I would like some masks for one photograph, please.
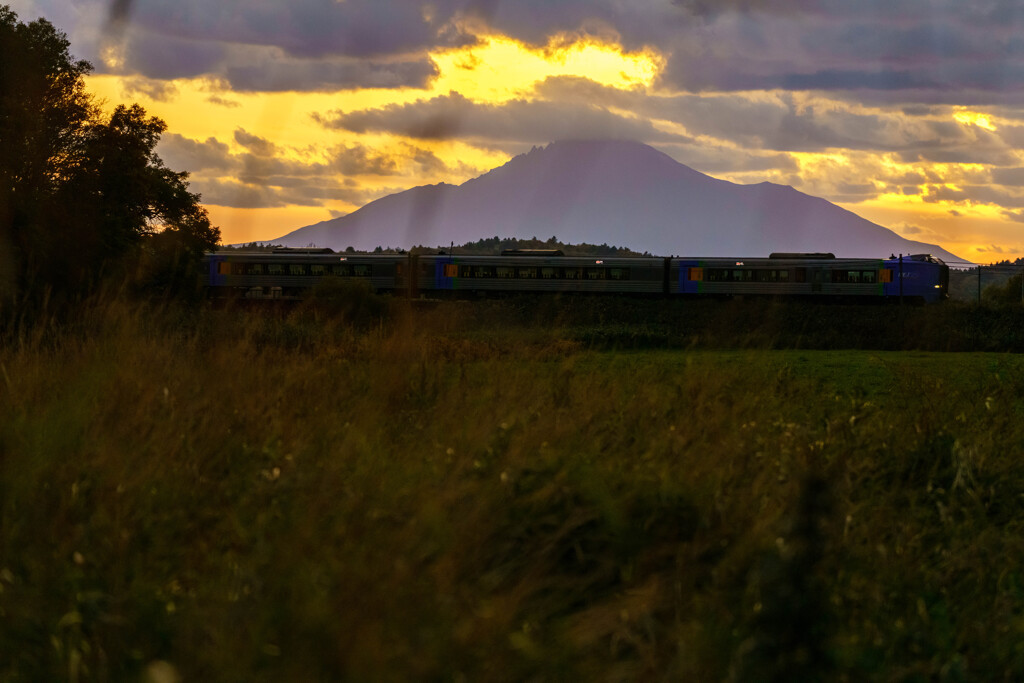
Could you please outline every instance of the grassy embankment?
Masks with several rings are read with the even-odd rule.
[[[135,680],[145,671],[176,670],[186,680],[1012,680],[1024,677],[1024,468],[1024,357],[1002,354],[819,350],[798,347],[953,348],[1015,345],[1014,314],[950,308],[933,315],[971,322],[938,338],[923,310],[693,306],[657,314],[656,302],[582,302],[570,311],[549,303],[442,304],[430,310],[355,310],[356,326],[313,310],[166,312],[118,305],[99,307],[60,333],[44,327],[6,342],[0,353],[0,674],[3,680]],[[645,318],[640,329],[619,324],[623,315]]]

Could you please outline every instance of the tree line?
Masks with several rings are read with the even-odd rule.
[[[155,150],[166,124],[137,104],[119,105],[107,116],[85,86],[85,76],[92,71],[91,63],[72,57],[67,36],[43,18],[24,24],[8,6],[0,5],[0,262],[0,305],[6,310],[32,311],[44,304],[53,308],[70,305],[107,283],[149,292],[178,294],[193,286],[201,254],[220,243],[219,229],[212,225],[199,197],[189,190],[188,174],[167,168]]]

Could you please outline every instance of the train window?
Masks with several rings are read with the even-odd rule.
[[[357,277],[369,277],[371,274],[371,267],[368,265],[354,265],[353,268],[353,275]]]
[[[515,278],[515,269],[511,267],[501,266],[497,266],[495,269],[495,273],[496,277],[501,278]]]
[[[629,269],[627,268],[609,268],[609,279],[616,280],[629,280],[630,276]]]
[[[231,275],[231,263],[221,261],[217,265],[217,274],[222,275]]]
[[[522,279],[536,279],[537,275],[537,268],[531,267],[523,267],[518,269],[518,277]]]
[[[490,278],[494,277],[494,272],[492,267],[488,266],[477,266],[474,270],[474,276],[480,278]]]
[[[289,264],[288,269],[290,275],[306,275],[306,270],[305,265],[301,264]]]
[[[351,276],[351,270],[350,266],[346,265],[332,265],[332,271],[333,275],[346,277]]]
[[[587,279],[592,280],[601,280],[606,279],[606,272],[604,268],[587,268],[586,273]]]
[[[751,269],[737,269],[729,271],[725,271],[725,281],[740,282],[750,282],[754,280],[754,271]]]
[[[560,275],[559,269],[552,267],[542,267],[540,270],[540,275],[542,279],[558,279]]]
[[[443,277],[458,277],[458,264],[444,264],[443,271]]]
[[[688,273],[687,277],[688,281],[703,281],[703,268],[699,267],[688,267]]]
[[[861,271],[861,283],[875,283],[876,273],[875,271]]]
[[[262,275],[264,272],[264,265],[259,263],[253,264],[247,264],[246,273],[250,275]]]
[[[797,268],[794,270],[795,276],[794,280],[798,283],[802,283],[806,282],[806,268]]]
[[[316,276],[323,276],[327,274],[326,266],[321,264],[312,264],[310,268],[311,275]]]
[[[582,279],[582,269],[578,268],[565,268],[564,271],[565,279]]]
[[[285,271],[284,265],[280,264],[268,264],[268,274],[273,275],[283,275]]]
[[[884,283],[889,283],[893,282],[893,269],[881,269],[879,272],[879,282]]]

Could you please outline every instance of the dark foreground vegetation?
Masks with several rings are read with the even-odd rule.
[[[0,346],[0,672],[1,680],[283,680],[627,680],[909,681],[1016,680],[1024,677],[1024,468],[1024,357],[990,352],[1018,349],[1018,312],[948,307],[922,309],[776,306],[744,302],[659,309],[658,303],[614,300],[408,303],[353,292],[296,307],[204,309],[92,303],[67,322],[18,328]]]

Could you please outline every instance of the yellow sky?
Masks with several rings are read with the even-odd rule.
[[[410,145],[431,151],[451,169],[461,169],[461,176],[430,177],[410,175],[354,178],[363,190],[383,194],[421,184],[441,182],[460,183],[506,162],[507,155],[456,141],[407,140],[387,134],[361,135],[342,130],[328,129],[314,121],[313,115],[406,104],[455,92],[477,103],[497,103],[534,97],[537,84],[552,76],[580,76],[612,88],[651,90],[664,61],[652,51],[626,52],[616,45],[559,38],[536,50],[502,36],[487,36],[477,46],[431,54],[440,75],[425,89],[376,89],[321,92],[242,93],[222,90],[216,82],[200,79],[171,81],[173,95],[159,101],[126,87],[126,81],[114,76],[90,76],[87,87],[110,105],[135,100],[168,123],[168,131],[201,142],[213,137],[238,155],[245,150],[234,139],[237,130],[274,142],[278,157],[309,164],[326,161],[330,151],[341,145],[361,145],[400,159]],[[998,243],[1013,245],[1024,243],[1016,237],[1015,226],[991,206],[922,202],[919,194],[894,194],[889,192],[873,200],[842,206],[913,239],[936,243],[967,258],[988,261],[1024,255],[1020,253],[993,254],[990,248]],[[224,243],[271,239],[298,228],[355,210],[359,206],[338,198],[320,206],[291,205],[277,208],[243,209],[207,204],[213,222],[220,226]],[[823,180],[838,175],[845,164],[851,176],[858,173],[842,150],[820,154],[790,154],[802,171],[798,189],[830,199]],[[993,131],[1000,124],[992,115],[959,107],[952,115],[957,124]],[[942,174],[942,165],[931,164],[932,172]],[[892,163],[880,158],[879,167]],[[204,176],[193,174],[195,184]],[[762,179],[773,180],[768,172]]]
[[[110,107],[127,100],[137,101],[168,124],[168,131],[200,142],[213,137],[236,153],[244,151],[233,139],[237,129],[271,141],[280,149],[279,157],[310,163],[324,160],[328,151],[338,145],[360,143],[385,153],[408,141],[392,135],[358,135],[344,131],[327,130],[313,120],[312,115],[336,110],[350,111],[409,103],[455,92],[475,102],[497,103],[528,96],[536,84],[551,76],[568,75],[585,77],[605,85],[622,88],[649,86],[658,71],[657,54],[642,52],[627,54],[620,48],[591,41],[555,42],[543,49],[530,49],[521,43],[495,35],[472,47],[431,54],[440,74],[427,89],[370,89],[320,93],[313,92],[246,93],[222,91],[216,82],[203,79],[170,81],[172,96],[157,101],[118,76],[90,76],[87,87]],[[224,243],[274,238],[296,228],[360,208],[340,200],[324,206],[291,206],[275,208],[243,209],[207,204],[213,222],[220,226]],[[449,166],[473,169],[477,172],[465,177],[410,178],[405,186],[439,182],[459,183],[504,163],[509,156],[455,141],[415,141],[416,148],[429,150]],[[362,179],[364,186],[392,189],[396,179]]]

